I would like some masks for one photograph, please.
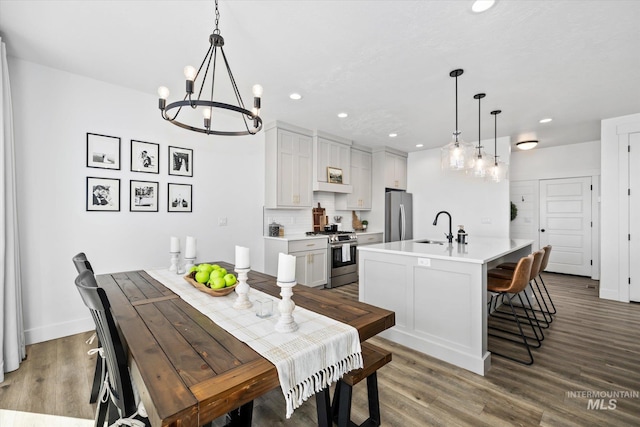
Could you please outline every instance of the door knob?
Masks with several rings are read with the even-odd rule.
[[[545,229],[542,229],[539,231],[544,232],[545,232]]]

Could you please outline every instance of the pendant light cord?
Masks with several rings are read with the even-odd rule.
[[[459,131],[458,128],[458,89],[457,80],[458,76],[456,74],[455,79],[455,140],[457,144],[458,142]]]

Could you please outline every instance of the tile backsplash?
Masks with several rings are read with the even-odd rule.
[[[306,209],[264,209],[264,214],[263,222],[264,226],[263,234],[268,236],[268,224],[275,222],[284,226],[285,235],[303,234],[313,229],[312,207]],[[317,207],[318,202],[325,210],[325,214],[329,219],[329,223],[335,223],[334,216],[343,216],[338,229],[345,230],[352,230],[352,211],[336,210],[334,193],[328,192],[313,192],[313,207]],[[362,212],[357,212],[358,218],[363,219]]]

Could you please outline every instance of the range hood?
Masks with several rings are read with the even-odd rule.
[[[340,184],[330,183],[318,181],[313,181],[313,191],[320,191],[337,193],[348,194],[353,193],[353,186],[349,184]]]

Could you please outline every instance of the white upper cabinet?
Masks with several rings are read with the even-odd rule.
[[[372,188],[372,154],[365,148],[360,149],[352,146],[351,151],[351,165],[350,169],[351,177],[351,182],[353,189],[352,193],[348,194],[336,194],[335,199],[336,209],[343,210],[371,210]]]
[[[306,208],[311,207],[313,198],[312,189],[312,134],[307,130],[280,122],[275,122],[266,127],[265,136],[265,171],[266,175],[265,190],[265,208]]]
[[[407,190],[407,157],[405,153],[405,156],[389,152],[385,152],[385,187],[390,188],[403,190]]]
[[[352,193],[351,176],[351,149],[352,141],[318,131],[313,134],[313,151],[314,155],[313,176],[313,191],[325,191],[339,193]],[[328,167],[338,171],[338,174],[334,174],[334,179],[338,182],[330,182],[328,175]]]

